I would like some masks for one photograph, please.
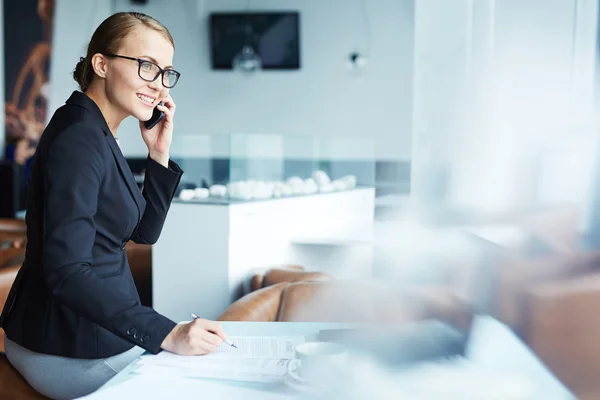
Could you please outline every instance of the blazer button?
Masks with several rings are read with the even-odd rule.
[[[133,335],[134,339],[139,339],[141,335],[140,334],[139,332],[135,332]]]
[[[145,336],[142,340],[142,342],[148,342],[150,340],[149,336]]]
[[[135,327],[133,327],[127,330],[127,335],[132,336],[136,337],[135,336],[137,333],[137,331]]]
[[[124,242],[123,244],[122,242],[121,249],[123,252],[126,248],[126,242]]]

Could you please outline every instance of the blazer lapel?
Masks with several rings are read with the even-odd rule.
[[[104,132],[107,140],[119,169],[122,177],[126,183],[131,194],[138,209],[138,224],[141,219],[142,214],[145,207],[145,201],[136,183],[133,175],[101,111],[93,100],[83,93],[78,91],[74,91],[66,103],[72,105],[85,108],[97,122]]]
[[[134,177],[117,143],[112,134],[107,134],[106,137],[122,177],[125,181],[134,200],[138,209],[138,223],[141,218],[142,212],[142,205],[145,201],[138,187]]]

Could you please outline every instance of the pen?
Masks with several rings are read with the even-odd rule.
[[[225,343],[235,348],[237,348],[237,346],[230,341],[228,340],[224,340]],[[200,318],[193,313],[191,313],[191,315],[194,319],[198,319]]]

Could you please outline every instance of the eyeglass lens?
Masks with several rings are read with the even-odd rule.
[[[147,81],[154,81],[158,76],[161,71],[159,67],[153,63],[147,62],[141,62],[139,68],[139,74],[141,78]],[[169,70],[165,70],[162,77],[162,81],[164,86],[168,88],[172,87],[176,84],[178,79],[178,75],[175,71]]]

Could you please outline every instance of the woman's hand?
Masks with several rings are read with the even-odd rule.
[[[166,337],[161,345],[161,348],[176,354],[193,356],[206,354],[215,351],[223,342],[227,338],[219,322],[212,321],[198,318],[189,323],[177,325]]]
[[[163,106],[159,105],[156,106],[160,111],[164,112],[165,116],[163,120],[150,130],[146,129],[143,121],[140,121],[140,128],[143,139],[148,149],[150,157],[157,162],[166,167],[168,166],[169,155],[170,147],[172,142],[173,130],[174,125],[173,121],[176,105],[170,95],[161,101],[165,104]]]

